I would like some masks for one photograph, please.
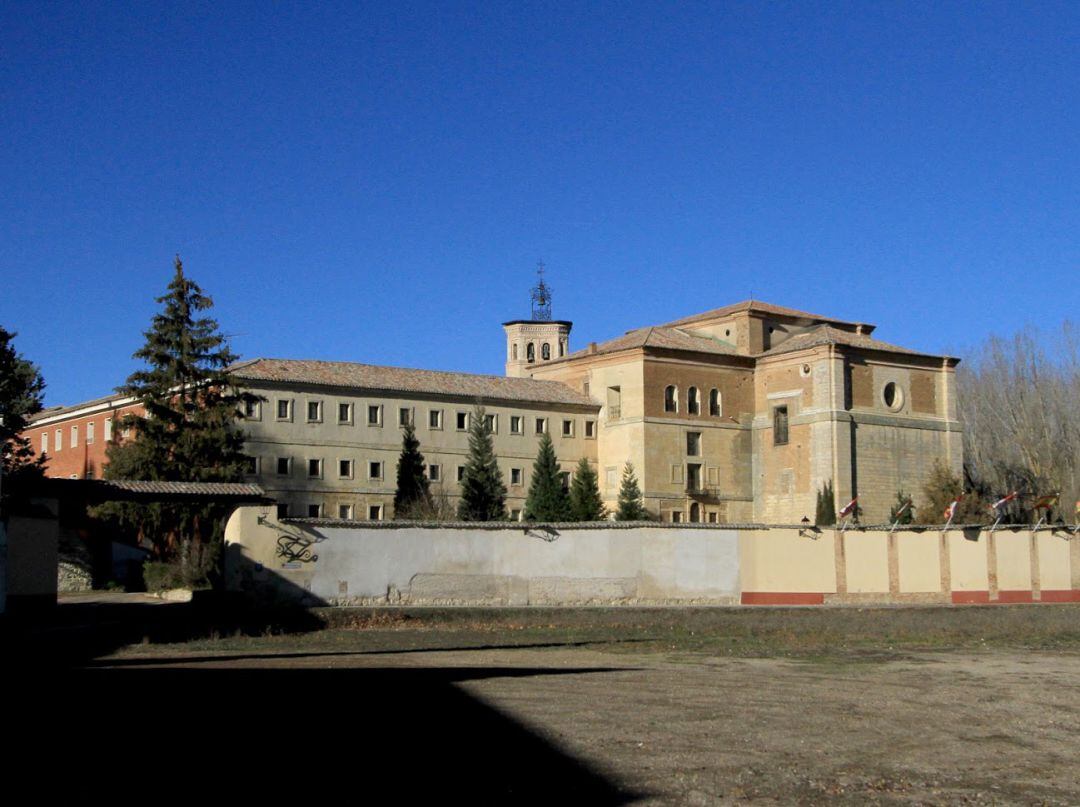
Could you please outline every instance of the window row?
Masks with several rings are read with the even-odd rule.
[[[523,435],[528,427],[537,435],[549,432],[549,419],[545,417],[526,418],[522,415],[508,415],[509,434]],[[281,398],[275,401],[276,421],[291,422],[294,418],[294,400]],[[369,404],[366,408],[365,421],[368,426],[380,427],[384,425],[385,406],[381,404]],[[341,425],[355,425],[354,403],[340,401],[337,405],[337,423]],[[306,401],[306,423],[324,422],[323,400]],[[396,424],[400,427],[417,424],[415,407],[398,407],[396,414]],[[454,428],[459,431],[468,431],[473,416],[470,411],[457,410],[452,412]],[[444,409],[429,409],[427,413],[427,427],[432,430],[442,430],[444,426]],[[257,402],[246,402],[244,411],[245,417],[251,420],[261,420],[261,404]],[[559,426],[562,437],[574,437],[576,428],[574,418],[563,418]],[[490,413],[485,416],[485,427],[493,434],[499,432],[499,413]],[[593,439],[596,435],[595,420],[587,419],[584,423],[584,437]]]
[[[530,342],[525,345],[525,358],[527,363],[534,363],[536,360],[536,343]],[[545,342],[540,344],[540,356],[542,361],[549,361],[552,357],[552,349],[550,343]],[[557,344],[558,356],[560,358],[565,357],[567,348],[565,340],[559,340]],[[519,361],[519,351],[518,344],[515,343],[511,345],[511,361]]]
[[[675,385],[670,385],[665,388],[664,397],[664,412],[669,413],[676,413],[680,412],[679,388]],[[685,407],[687,415],[701,415],[701,404],[698,387],[691,386],[687,389]],[[708,414],[712,417],[720,417],[722,413],[722,398],[718,388],[712,388],[708,396]]]
[[[394,471],[383,461],[374,460],[366,462],[366,480],[379,481],[386,479],[386,474]],[[323,479],[325,474],[325,464],[323,458],[307,458],[305,465],[306,477],[312,479]],[[338,459],[337,464],[337,479],[355,479],[357,473],[356,462],[351,459]],[[274,475],[284,477],[294,476],[293,457],[275,457],[274,462]],[[525,467],[511,467],[509,475],[510,487],[520,487],[525,485]],[[432,463],[426,465],[426,477],[433,482],[443,482],[442,464]],[[248,457],[247,475],[256,476],[263,472],[261,457]],[[463,481],[465,472],[465,465],[457,465],[456,470],[455,481],[459,483]],[[569,471],[563,471],[564,486],[568,487],[571,475]]]
[[[308,518],[329,518],[324,503],[307,503],[295,514],[289,503],[277,503],[276,510],[278,519],[293,517],[301,513]],[[338,503],[336,513],[336,519],[350,521],[358,519],[358,509],[352,504],[344,504]],[[384,521],[386,511],[383,504],[368,504],[366,507],[367,521]],[[520,521],[522,514],[521,509],[513,509],[509,511],[510,521]]]
[[[51,452],[56,453],[64,450],[64,436],[65,428],[56,428],[52,434]],[[69,448],[78,448],[80,439],[80,424],[72,424],[67,430],[69,434],[69,440],[67,444]],[[86,421],[85,426],[85,445],[94,445],[96,438],[96,421]],[[40,436],[40,455],[50,454],[50,431],[41,431]],[[103,439],[107,442],[113,439],[113,418],[105,418],[103,424]]]

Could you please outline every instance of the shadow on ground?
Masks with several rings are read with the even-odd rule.
[[[350,802],[465,799],[473,803],[550,803],[566,799],[599,805],[621,805],[642,797],[529,728],[464,692],[457,682],[503,676],[583,675],[602,670],[492,667],[355,667],[339,652],[273,657],[239,654],[224,657],[97,660],[118,647],[143,640],[175,641],[206,636],[208,630],[264,631],[267,622],[248,613],[192,606],[132,603],[66,604],[37,625],[4,628],[11,705],[5,724],[9,771],[33,772],[51,794],[152,799],[219,797],[332,799]],[[300,632],[323,627],[316,618],[295,612],[275,615],[275,628]]]

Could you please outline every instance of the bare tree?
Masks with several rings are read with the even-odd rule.
[[[1013,512],[1014,520],[1030,520],[1032,496],[1061,493],[1060,509],[1071,514],[1071,506],[1080,496],[1080,340],[1075,325],[1066,321],[1058,334],[1046,338],[1032,327],[1008,339],[992,336],[959,368],[960,416],[964,426],[966,470],[969,483],[996,494],[1019,490],[1024,496]]]

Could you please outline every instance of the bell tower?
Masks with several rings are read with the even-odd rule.
[[[552,293],[544,278],[545,267],[542,262],[537,267],[538,283],[531,291],[531,319],[504,322],[503,326],[507,339],[506,375],[512,377],[529,377],[535,368],[566,357],[570,353],[569,338],[572,322],[553,320],[551,311]]]

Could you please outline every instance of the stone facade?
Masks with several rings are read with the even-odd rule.
[[[541,429],[551,433],[562,468],[569,475],[581,457],[596,465],[603,497],[613,511],[625,462],[633,463],[649,509],[665,521],[794,523],[814,516],[817,491],[832,480],[839,507],[858,494],[863,523],[883,523],[899,489],[918,497],[933,464],[940,460],[958,474],[962,468],[962,443],[956,408],[955,359],[918,353],[872,338],[875,327],[751,301],[627,333],[615,339],[570,353],[570,322],[546,319],[506,321],[506,376],[484,376],[334,362],[255,359],[232,368],[240,384],[264,398],[243,420],[253,461],[250,478],[282,503],[282,515],[365,520],[390,519],[403,416],[413,420],[436,492],[456,506],[459,470],[467,455],[467,426],[474,404],[481,403],[493,418],[495,448],[508,490],[508,510],[522,510]],[[116,397],[40,414],[26,434],[48,451],[52,475],[97,475],[104,459],[105,421],[137,409],[131,400]],[[86,445],[88,418],[97,418],[94,444]],[[61,451],[54,451],[57,432],[63,436]],[[72,427],[82,442],[72,445]]]

